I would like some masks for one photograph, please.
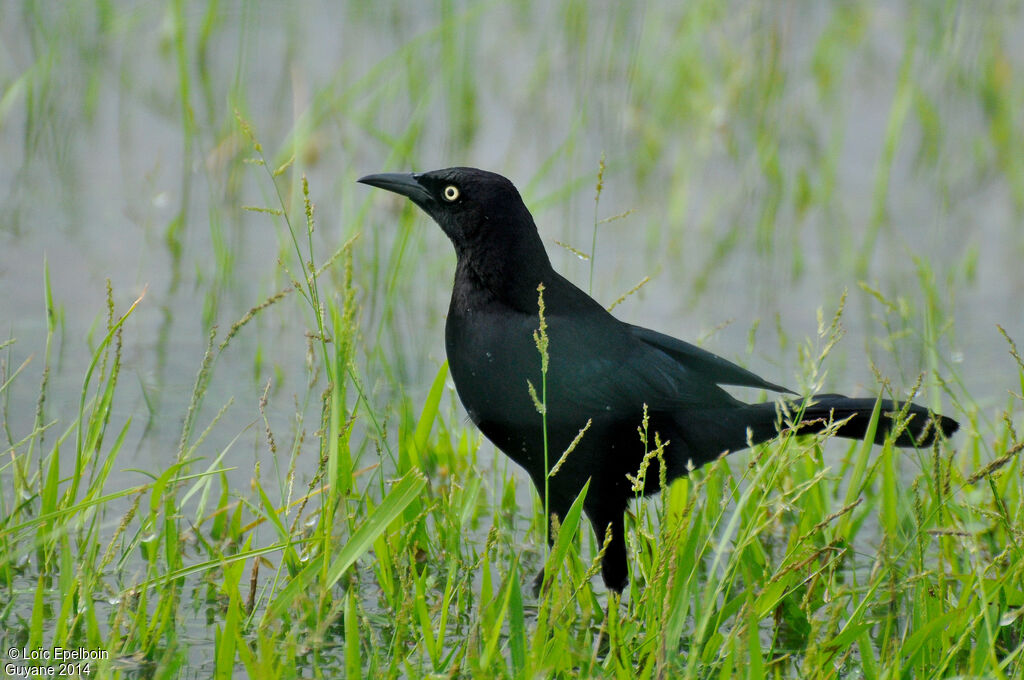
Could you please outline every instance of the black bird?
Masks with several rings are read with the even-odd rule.
[[[528,472],[543,499],[545,488],[543,422],[526,382],[541,390],[541,358],[533,335],[539,326],[538,285],[543,285],[549,364],[546,376],[546,418],[549,468],[590,420],[591,425],[560,469],[547,480],[549,510],[562,518],[588,479],[591,483],[583,506],[600,540],[609,524],[613,535],[601,566],[605,586],[620,592],[629,580],[623,522],[630,498],[636,496],[626,475],[636,476],[645,452],[637,432],[647,406],[650,431],[669,443],[663,452],[669,481],[720,456],[775,437],[780,429],[779,403],[746,404],[730,395],[720,385],[752,387],[784,393],[794,393],[705,350],[658,332],[623,322],[553,269],[532,217],[513,183],[501,175],[472,168],[458,167],[422,173],[366,175],[357,181],[406,196],[433,218],[455,245],[457,264],[445,333],[447,357],[458,394],[472,421],[500,449]],[[807,401],[787,400],[784,406],[801,417],[797,425],[801,432],[821,431],[830,423],[839,423],[838,436],[863,439],[876,399],[824,394]],[[957,430],[958,422],[945,416],[931,416],[925,407],[910,404],[907,427],[893,440],[898,447],[924,446]],[[642,493],[646,495],[660,490],[658,466],[652,466]],[[874,442],[882,443],[893,425],[891,417],[881,417]],[[884,400],[880,412],[891,415],[906,405]]]

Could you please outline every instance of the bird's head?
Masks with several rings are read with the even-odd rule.
[[[513,293],[519,298],[519,288],[531,290],[535,302],[537,283],[547,278],[550,264],[532,217],[513,183],[504,177],[495,173],[467,167],[454,167],[422,173],[386,173],[363,176],[358,182],[406,196],[436,221],[453,243],[461,266],[472,269],[477,278],[497,295],[507,297]]]
[[[468,167],[455,167],[421,173],[386,173],[363,176],[358,182],[385,189],[407,197],[434,219],[458,248],[470,246],[481,238],[503,240],[497,230],[505,232],[518,230],[527,225],[534,228],[532,219],[513,183],[499,174]]]

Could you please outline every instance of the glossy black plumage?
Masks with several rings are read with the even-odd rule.
[[[461,400],[474,423],[499,448],[527,471],[542,495],[545,487],[542,420],[528,391],[527,380],[541,388],[541,362],[533,334],[538,328],[538,285],[543,284],[550,362],[546,378],[549,466],[553,464],[590,419],[591,426],[559,472],[548,479],[550,509],[562,517],[588,478],[591,482],[584,508],[600,538],[610,523],[614,535],[601,568],[606,586],[620,591],[629,580],[622,518],[634,493],[625,475],[636,475],[645,451],[637,432],[646,403],[650,420],[648,429],[670,443],[665,450],[669,481],[721,455],[776,436],[780,411],[774,402],[747,404],[732,397],[721,385],[744,386],[786,393],[790,391],[702,349],[661,333],[619,321],[588,295],[553,270],[532,217],[512,183],[500,175],[471,168],[450,168],[426,173],[368,175],[358,181],[407,196],[437,222],[453,242],[457,255],[456,273],[446,326],[446,347],[451,373]],[[804,407],[800,431],[820,431],[830,422],[846,421],[837,431],[838,436],[863,438],[876,400],[852,399],[839,395],[818,395]],[[928,445],[937,434],[926,408],[911,404],[909,426],[894,442],[899,446]],[[955,431],[959,424],[946,416],[936,417],[944,437]],[[882,417],[875,440],[882,443],[892,421]],[[643,493],[659,490],[658,474],[649,474]],[[901,405],[884,400],[882,413],[897,411]],[[802,407],[801,399],[786,403],[793,414]]]

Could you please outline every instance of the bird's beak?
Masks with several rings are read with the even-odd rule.
[[[357,180],[358,182],[390,191],[407,197],[420,205],[432,199],[428,190],[419,183],[414,173],[382,173],[364,176]]]

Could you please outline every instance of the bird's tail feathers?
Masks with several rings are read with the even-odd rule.
[[[740,407],[688,412],[677,417],[676,438],[684,439],[688,465],[698,467],[727,452],[734,452],[775,438],[780,432],[789,429],[801,434],[829,431],[836,436],[853,439],[863,439],[866,435],[877,400],[873,398],[851,398],[836,394],[819,394],[808,400],[783,400],[746,405]],[[930,446],[939,434],[946,438],[958,429],[957,420],[933,413],[917,404],[882,399],[879,407],[880,411],[873,443],[882,444],[890,432],[897,432],[893,442],[898,447]]]
[[[798,429],[800,433],[819,432],[835,426],[835,436],[862,440],[866,436],[873,411],[878,401],[874,398],[851,398],[836,394],[821,394],[813,397],[805,407],[800,402],[789,402],[785,404],[794,416],[800,415]],[[899,402],[883,399],[880,404],[880,412],[874,439],[875,444],[881,444],[891,432],[897,432],[893,444],[900,447],[930,446],[938,436],[949,437],[959,428],[958,422],[952,418],[932,413],[924,407],[910,402]]]

